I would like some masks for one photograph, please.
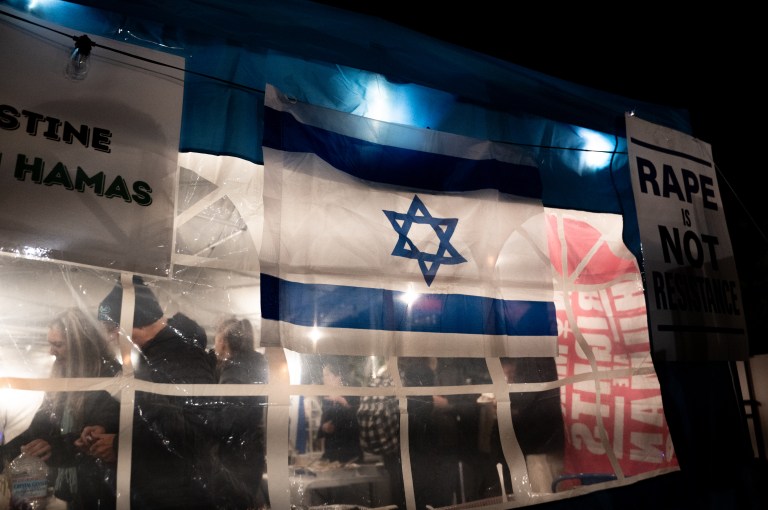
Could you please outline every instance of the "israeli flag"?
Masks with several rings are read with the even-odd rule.
[[[262,342],[280,342],[282,346],[296,351],[365,355],[489,357],[493,356],[555,356],[557,331],[539,172],[531,156],[517,147],[409,126],[393,124],[298,102],[269,85],[266,89],[264,139],[264,231],[261,252]]]

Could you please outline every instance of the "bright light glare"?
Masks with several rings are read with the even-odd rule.
[[[420,294],[416,292],[412,289],[405,291],[399,299],[408,306],[410,306],[417,301],[420,296]]]
[[[30,0],[28,3],[28,10],[31,11],[38,7],[41,7],[55,3],[55,0]]]
[[[288,371],[289,380],[290,384],[300,384],[302,375],[302,367],[300,355],[297,353],[289,350],[285,350],[285,353]]]
[[[372,83],[367,90],[371,93],[366,94],[367,106],[366,116],[372,118],[385,121],[389,119],[387,113],[390,107],[389,94],[387,88],[380,85],[378,80],[372,80]]]
[[[611,157],[611,153],[614,149],[613,141],[605,135],[597,132],[582,128],[578,130],[578,134],[583,141],[581,148],[585,150],[581,153],[580,164],[580,168],[592,170],[603,169],[609,164]]]
[[[5,418],[2,429],[0,427],[0,444],[9,441],[21,433],[25,431],[41,403],[44,396],[44,391],[38,391],[18,390],[7,388],[0,388],[0,407]]]
[[[362,115],[369,118],[381,121],[398,123],[403,124],[412,124],[414,121],[414,114],[411,103],[407,91],[399,89],[382,78],[375,75],[373,75],[364,91],[364,99]]]
[[[322,334],[320,330],[320,329],[315,326],[311,329],[309,333],[309,337],[315,344],[322,338]]]
[[[46,258],[50,250],[44,248],[27,246],[22,248],[21,250],[17,250],[17,253],[19,253],[25,257],[32,258]]]

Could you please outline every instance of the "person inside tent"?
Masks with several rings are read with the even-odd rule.
[[[168,508],[207,509],[215,508],[209,486],[214,469],[212,456],[214,440],[209,428],[215,417],[209,399],[202,397],[169,396],[137,390],[134,408],[130,496],[132,509]],[[216,382],[213,367],[204,350],[186,341],[168,325],[155,294],[139,276],[133,276],[135,303],[131,340],[140,353],[135,369],[135,378],[158,384],[178,385],[183,384],[212,384]],[[83,429],[83,437],[94,437],[88,453],[102,460],[116,459],[119,439],[117,434],[108,432],[94,424]],[[118,282],[101,303],[98,315],[100,320],[119,324],[123,293],[122,285]]]
[[[323,397],[320,425],[317,436],[323,443],[323,450],[322,459],[332,462],[344,463],[361,460],[364,455],[360,444],[360,433],[357,418],[357,410],[359,406],[359,397],[334,394]],[[323,383],[328,386],[337,387],[346,385],[344,370],[340,363],[336,363],[329,359],[323,364]]]
[[[446,395],[414,395],[407,398],[409,451],[414,492],[417,508],[426,508],[427,504],[437,507],[450,505],[456,501],[459,486],[458,465],[458,430],[455,410]],[[438,359],[433,357],[400,357],[397,362],[403,386],[433,387],[438,384]]]
[[[220,438],[218,445],[218,454],[222,467],[215,479],[216,486],[215,491],[217,502],[221,507],[231,509],[247,509],[266,508],[266,497],[261,488],[262,478],[266,467],[265,458],[264,412],[267,397],[255,396],[226,396],[219,399],[219,404],[216,437]],[[252,324],[246,319],[227,317],[218,324],[214,341],[217,379],[220,384],[263,384],[267,382],[268,368],[266,357],[254,350],[255,343]]]
[[[532,490],[536,492],[550,492],[552,482],[562,469],[562,465],[565,446],[565,433],[559,389],[553,388],[544,391],[513,392],[509,394],[513,428],[522,452],[525,457]],[[557,380],[557,368],[554,358],[516,358],[504,357],[500,360],[507,383],[538,383]],[[497,421],[492,434],[492,452],[500,462],[503,456]],[[504,475],[506,486],[511,488],[511,476],[508,467],[504,463]]]
[[[94,391],[53,391],[46,394],[28,429],[0,448],[0,469],[22,452],[41,458],[52,468],[55,497],[66,502],[68,510],[99,508],[104,509],[115,508],[115,458],[99,460],[81,453],[89,447],[90,438],[80,439],[84,425],[97,423],[102,430],[115,434],[119,425],[119,402],[106,391]],[[121,371],[121,367],[108,343],[103,330],[95,320],[77,308],[70,308],[57,315],[49,324],[47,337],[51,354],[56,357],[51,372],[51,378],[79,378],[116,377]]]

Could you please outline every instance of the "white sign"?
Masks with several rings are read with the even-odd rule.
[[[0,37],[4,48],[0,62],[0,201],[0,251],[140,273],[167,276],[170,269],[173,234],[174,204],[183,92],[183,58],[95,37],[87,36],[98,45],[92,50],[90,71],[84,80],[67,79],[64,72],[74,42],[72,38],[84,34],[34,20],[35,25],[0,15]],[[166,65],[160,65],[140,59],[149,59]]]
[[[640,231],[649,322],[653,350],[660,360],[742,360],[748,358],[748,344],[739,282],[714,167],[710,145],[683,133],[647,122],[627,113],[627,137],[630,168]]]

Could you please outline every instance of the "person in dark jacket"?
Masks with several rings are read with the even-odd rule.
[[[135,398],[132,445],[131,482],[131,510],[155,509],[175,509],[206,510],[215,508],[210,489],[213,466],[212,462],[213,438],[208,428],[214,414],[209,399],[202,397],[169,396],[137,390]],[[159,384],[212,384],[216,382],[213,367],[204,350],[194,344],[186,342],[176,331],[168,326],[155,295],[140,277],[134,276],[135,306],[131,339],[140,352],[135,369],[135,378]],[[118,437],[94,426],[84,428],[83,437],[94,437],[89,453],[105,461],[117,457]],[[119,282],[99,306],[99,320],[119,323],[123,291]]]
[[[207,350],[207,335],[205,330],[202,326],[182,312],[178,312],[167,320],[167,325],[179,336],[185,341],[203,350]]]
[[[459,431],[455,412],[448,398],[443,395],[426,395],[422,396],[409,396],[407,400],[409,449],[411,464],[413,487],[417,508],[424,509],[428,504],[436,507],[447,506],[453,503],[459,487],[458,466]],[[398,367],[403,386],[434,386],[438,384],[436,369],[438,359],[425,357],[404,357],[398,359]]]
[[[28,429],[0,448],[0,468],[23,451],[41,458],[50,466],[55,497],[67,502],[67,510],[115,509],[115,462],[97,462],[95,458],[82,454],[86,445],[80,441],[81,430],[88,423],[98,423],[106,431],[117,432],[119,423],[119,402],[106,391],[85,391],[81,392],[48,392]],[[61,313],[49,324],[48,339],[51,354],[56,357],[50,377],[61,378],[114,377],[120,373],[121,367],[107,341],[104,331],[96,321],[77,308],[71,308]]]
[[[234,510],[264,508],[267,504],[267,499],[261,488],[262,478],[266,467],[265,458],[264,410],[266,405],[266,397],[256,396],[232,397],[221,397],[216,421],[218,444],[218,457],[222,465],[215,480],[214,490],[217,503],[220,507]],[[265,384],[268,379],[268,367],[266,358],[254,349],[254,332],[250,321],[229,316],[218,324],[214,341],[217,379],[220,384]]]
[[[546,469],[538,469],[535,473],[529,472],[531,486],[535,492],[549,492],[556,472],[561,468],[565,445],[565,429],[559,388],[553,388],[547,390],[532,392],[514,392],[509,394],[514,431],[523,454],[530,466],[534,457],[546,460]],[[555,357],[531,357],[529,358],[501,358],[502,368],[508,383],[534,383],[556,381],[558,377]]]
[[[500,460],[493,457],[490,453],[479,448],[481,436],[481,407],[478,403],[481,394],[466,393],[446,395],[449,406],[449,420],[453,425],[452,429],[455,433],[455,441],[452,448],[456,453],[458,462],[460,463],[458,492],[462,501],[472,501],[501,495],[501,488],[496,465]],[[486,384],[492,382],[484,358],[437,358],[435,374],[437,386],[452,386]],[[507,465],[505,460],[501,466]]]
[[[317,437],[323,440],[323,453],[321,459],[345,463],[362,460],[363,452],[360,443],[360,431],[357,416],[360,400],[359,396],[343,396],[334,394],[322,398],[320,425]],[[345,386],[344,371],[339,363],[327,362],[323,366],[323,381],[326,386]]]

